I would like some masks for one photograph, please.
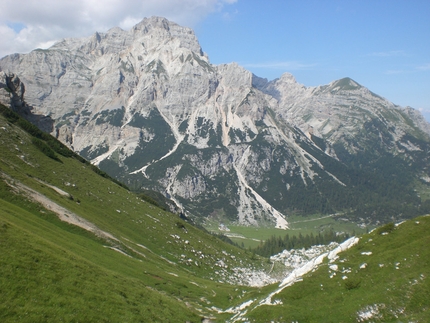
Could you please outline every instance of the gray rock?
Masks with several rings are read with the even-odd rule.
[[[317,87],[306,87],[297,83],[293,76],[287,73],[270,82],[254,75],[236,63],[213,65],[201,48],[193,31],[162,18],[146,18],[128,31],[116,28],[81,39],[65,39],[46,50],[35,50],[27,54],[12,54],[0,60],[0,69],[18,75],[26,85],[26,101],[32,108],[33,114],[50,116],[54,122],[51,133],[74,150],[136,189],[142,188],[158,190],[172,199],[189,214],[199,214],[205,217],[224,217],[246,225],[267,223],[287,227],[286,216],[299,207],[290,201],[304,192],[313,192],[316,200],[321,192],[321,177],[341,190],[347,185],[336,171],[342,164],[337,147],[341,145],[350,155],[365,151],[370,141],[383,140],[385,149],[394,156],[421,148],[402,139],[408,134],[429,141],[430,127],[417,110],[397,106],[348,78]],[[18,89],[16,96],[20,95],[20,85],[12,82]],[[376,133],[362,131],[367,127]],[[8,100],[7,94],[3,93],[3,99]]]

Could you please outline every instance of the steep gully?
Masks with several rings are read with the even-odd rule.
[[[288,223],[284,214],[275,209],[247,183],[244,176],[240,170],[240,166],[244,165],[246,153],[249,151],[249,146],[248,148],[240,159],[238,163],[233,167],[239,180],[239,186],[241,201],[247,201],[250,197],[247,192],[251,192],[254,198],[260,206],[275,218],[276,222],[276,228],[283,229],[288,229]],[[183,141],[185,137],[179,130],[179,124],[175,121],[173,115],[171,121],[158,107],[157,109],[162,117],[169,126],[173,134],[176,141],[172,149],[159,159],[149,163],[137,170],[130,173],[131,174],[136,174],[141,173],[146,177],[146,169],[150,166],[172,155]],[[222,126],[222,145],[228,148],[230,142],[228,134],[233,123],[233,115],[229,108],[227,114],[217,101],[215,105],[221,117],[220,123]],[[173,183],[169,183],[166,189],[170,196],[170,197],[183,212],[183,208],[180,202],[175,199],[175,195],[171,188]],[[117,148],[115,148],[91,161],[96,164],[100,163],[104,159],[108,157]],[[190,118],[193,120],[193,114]]]

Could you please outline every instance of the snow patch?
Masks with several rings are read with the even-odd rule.
[[[380,308],[382,308],[386,307],[382,304],[375,304],[373,305],[369,305],[357,312],[357,322],[365,322],[371,319],[377,319],[381,318],[380,315]]]
[[[351,238],[347,240],[342,243],[328,254],[328,259],[331,261],[333,261],[338,258],[337,257],[338,253],[339,253],[348,249],[355,245],[359,242],[359,238],[355,237],[351,237]]]
[[[313,246],[308,249],[299,249],[285,250],[278,254],[271,257],[270,258],[273,262],[277,261],[281,262],[289,269],[293,270],[298,268],[304,265],[312,259],[324,253],[335,249],[338,245],[337,243],[333,242],[328,245],[321,245]]]

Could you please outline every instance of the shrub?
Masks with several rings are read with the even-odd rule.
[[[376,232],[381,235],[381,234],[386,233],[391,233],[395,228],[395,224],[392,222],[390,222],[378,228]]]
[[[355,289],[359,287],[361,283],[361,280],[359,279],[350,278],[345,280],[345,287],[348,291],[349,290]]]
[[[50,158],[55,160],[61,162],[61,161],[57,156],[53,150],[43,141],[34,137],[31,140],[33,145],[37,148],[43,153]]]

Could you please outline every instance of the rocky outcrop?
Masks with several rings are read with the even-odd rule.
[[[32,113],[32,109],[26,102],[24,98],[25,88],[19,77],[12,73],[0,72],[0,103],[14,111],[23,117],[37,126],[44,131],[50,133],[53,129],[53,120],[46,116],[40,115],[36,115]]]
[[[351,210],[356,211],[367,196],[359,191],[368,189],[366,182],[372,171],[384,170],[381,182],[399,170],[380,165],[367,169],[387,156],[398,158],[399,166],[412,169],[417,178],[428,178],[428,160],[429,126],[417,111],[396,106],[348,78],[317,87],[306,87],[298,83],[291,74],[286,73],[280,78],[270,82],[254,75],[237,64],[213,65],[201,48],[193,31],[158,17],[145,19],[128,31],[116,28],[81,39],[65,39],[46,50],[36,50],[24,55],[16,54],[0,59],[0,69],[20,76],[26,86],[26,98],[36,115],[49,115],[55,122],[50,132],[83,156],[134,189],[154,189],[172,199],[189,214],[237,221],[243,224],[268,224],[287,227],[286,216],[293,212],[302,214]],[[359,211],[361,217],[369,217],[368,211]]]
[[[11,73],[0,72],[0,103],[10,108],[15,111],[21,111],[25,109],[26,105],[24,101],[24,96],[25,88],[18,77]]]

